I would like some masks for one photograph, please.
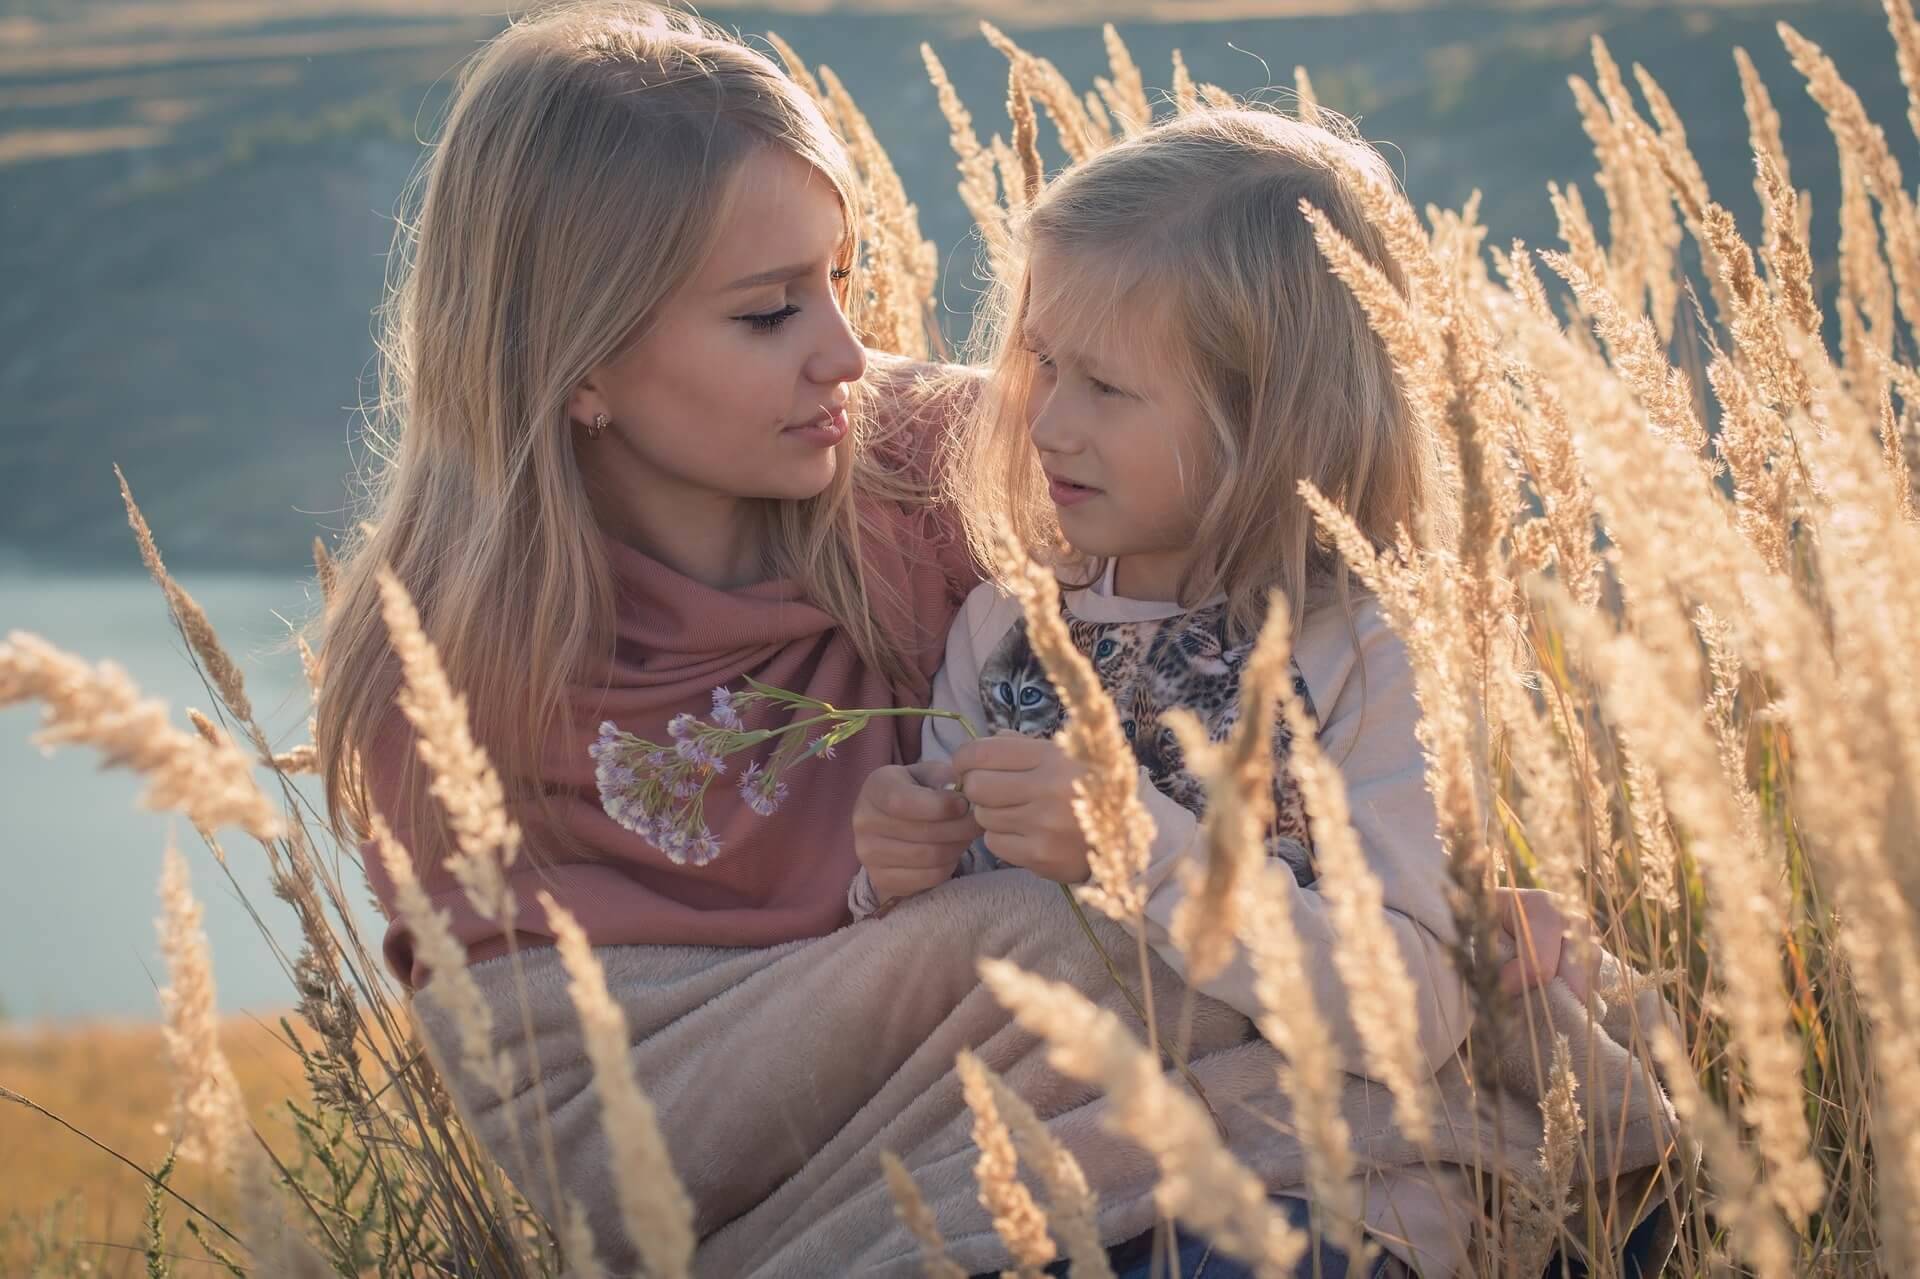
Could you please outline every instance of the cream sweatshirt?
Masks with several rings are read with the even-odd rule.
[[[1461,1046],[1468,1028],[1467,990],[1448,956],[1454,931],[1446,897],[1447,868],[1416,730],[1419,713],[1408,654],[1372,597],[1355,593],[1351,615],[1335,600],[1308,611],[1293,644],[1296,680],[1317,720],[1319,748],[1341,773],[1362,852],[1381,884],[1385,916],[1417,992],[1420,1042],[1429,1068],[1437,1071]],[[1046,730],[1050,692],[1009,656],[1008,634],[1022,624],[1020,606],[988,584],[972,591],[948,634],[944,664],[935,678],[932,706],[961,713],[982,730],[996,724]],[[1366,1178],[1366,1223],[1381,1242],[1424,1275],[1464,1273],[1466,1224],[1474,1210],[1464,1178],[1442,1169],[1378,1173]],[[1159,778],[1143,763],[1139,791],[1157,827],[1146,874],[1148,941],[1162,958],[1185,976],[1185,959],[1169,934],[1174,913],[1187,892],[1177,866],[1207,856],[1197,813],[1167,793],[1185,794],[1185,779]],[[1311,962],[1304,976],[1349,1074],[1366,1076],[1366,1064],[1341,980],[1331,960],[1336,937],[1327,902],[1308,882],[1298,845],[1278,839],[1267,871],[1291,893],[1295,927]],[[1114,640],[1088,655],[1105,678],[1112,648],[1129,646],[1185,612],[1178,604],[1115,596],[1110,565],[1102,581],[1063,594],[1067,621],[1082,647]],[[1241,949],[1226,971],[1196,988],[1255,1019],[1260,1013],[1251,965]],[[967,736],[952,720],[924,720],[922,759],[945,759]],[[856,920],[879,906],[864,868],[850,887],[849,904]],[[1001,866],[980,841],[968,851],[956,874],[970,874]],[[1136,754],[1151,754],[1144,725],[1136,727]]]

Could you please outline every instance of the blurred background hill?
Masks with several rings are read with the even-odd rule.
[[[460,59],[507,20],[501,6],[443,0],[0,0],[0,561],[63,569],[125,568],[132,562],[109,464],[125,468],[175,564],[277,570],[303,563],[312,533],[344,525],[356,408],[372,392],[372,321],[399,199]],[[1676,100],[1715,191],[1751,228],[1757,220],[1732,45],[1748,47],[1780,103],[1797,184],[1815,191],[1815,246],[1832,245],[1833,147],[1772,29],[1783,18],[1829,49],[1879,121],[1899,126],[1905,106],[1879,5],[1866,0],[1806,4],[1336,3],[1331,0],[1149,0],[1095,7],[1058,0],[949,6],[885,0],[870,4],[801,3],[790,10],[710,6],[707,15],[750,34],[773,30],[843,74],[894,157],[946,262],[943,296],[960,337],[976,283],[943,126],[920,64],[918,43],[932,40],[985,133],[1004,124],[1004,63],[976,34],[981,15],[1007,26],[1081,84],[1104,65],[1097,22],[1118,21],[1152,87],[1167,85],[1170,50],[1180,47],[1197,77],[1243,93],[1291,81],[1294,64],[1305,64],[1327,104],[1359,116],[1369,137],[1386,145],[1416,200],[1456,206],[1478,185],[1493,241],[1552,242],[1544,184],[1592,172],[1565,76],[1590,73],[1589,38],[1603,35],[1623,65],[1642,61]],[[1910,164],[1913,138],[1888,128]]]

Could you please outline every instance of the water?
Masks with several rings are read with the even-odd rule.
[[[150,1017],[156,1014],[155,988],[164,981],[154,926],[161,855],[171,834],[187,858],[213,952],[221,1006],[231,1010],[285,1008],[293,998],[276,958],[218,865],[186,820],[138,807],[141,782],[125,771],[99,769],[97,752],[64,745],[48,755],[27,740],[38,724],[38,707],[0,709],[0,991],[0,1018]],[[91,662],[110,657],[126,669],[145,695],[163,699],[182,728],[186,705],[210,711],[215,700],[194,672],[156,586],[146,576],[64,576],[6,565],[0,568],[0,631],[26,629]],[[182,578],[244,669],[257,717],[278,749],[306,740],[307,692],[285,620],[307,616],[311,584],[294,577],[187,574]],[[264,856],[250,840],[231,831],[224,840],[235,879],[283,944],[291,948],[297,933],[289,909],[269,892]],[[377,931],[377,918],[368,906],[363,922]]]

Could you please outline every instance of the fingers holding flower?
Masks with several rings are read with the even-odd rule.
[[[962,744],[951,758],[962,789],[985,836],[987,848],[1002,860],[1063,884],[1083,883],[1089,876],[1087,842],[1073,808],[1074,785],[1088,770],[1052,741],[1004,733]]]

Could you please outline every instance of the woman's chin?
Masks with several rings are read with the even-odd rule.
[[[825,449],[816,451],[811,450],[797,458],[785,459],[786,464],[766,477],[765,487],[756,496],[772,500],[803,501],[817,497],[831,485],[837,472],[838,462],[837,450]]]

